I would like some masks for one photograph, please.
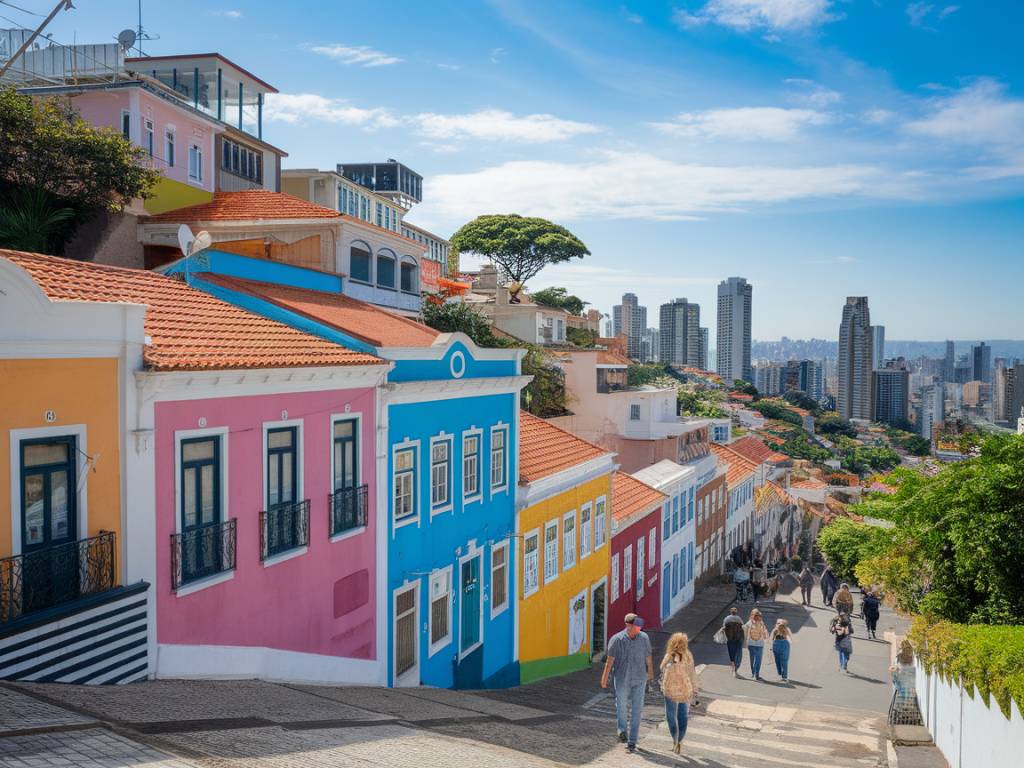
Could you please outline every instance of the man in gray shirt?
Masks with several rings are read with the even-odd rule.
[[[635,613],[625,615],[625,628],[610,639],[601,682],[602,688],[608,688],[609,676],[613,680],[616,706],[619,740],[627,744],[627,751],[634,753],[638,737],[647,683],[654,677],[651,641],[642,630],[645,621]],[[627,705],[629,709],[627,734]]]

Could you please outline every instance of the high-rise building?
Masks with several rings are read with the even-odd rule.
[[[993,375],[992,398],[992,422],[1008,421],[1009,415],[1010,401],[1006,395],[1012,395],[1012,385],[1009,380],[1012,376],[1013,367],[1011,363],[1008,367],[1006,359],[996,357]]]
[[[719,284],[717,296],[717,373],[729,384],[738,379],[753,383],[751,359],[752,286],[744,278],[731,277]]]
[[[840,415],[847,419],[871,420],[874,416],[873,400],[872,349],[873,341],[867,297],[848,297],[844,306],[839,335],[838,354],[838,378],[837,407]]]
[[[955,373],[955,367],[956,363],[955,354],[955,346],[953,341],[947,340],[945,343],[945,354],[943,360],[942,376],[943,381],[954,382],[956,378]]]
[[[991,347],[983,341],[977,345],[972,347],[971,355],[972,369],[972,376],[971,380],[992,383]]]
[[[940,382],[924,386],[921,391],[921,399],[918,407],[917,420],[917,432],[926,439],[931,440],[933,435],[933,425],[944,420],[944,385]]]
[[[885,326],[879,325],[873,325],[871,328],[873,342],[872,370],[883,368],[885,339]]]
[[[622,298],[622,304],[613,306],[613,330],[615,336],[622,335],[626,336],[627,342],[627,355],[633,359],[642,359],[642,342],[643,334],[647,327],[646,316],[646,307],[640,306],[636,295],[632,293],[625,293]]]
[[[660,362],[682,366],[700,367],[701,350],[700,307],[684,298],[678,298],[660,306],[659,316]]]
[[[908,422],[909,386],[910,373],[903,357],[885,362],[884,367],[876,369],[873,373],[874,385],[875,412],[874,417],[876,421],[899,426]]]
[[[659,362],[664,362],[660,355],[660,331],[656,328],[646,328],[643,334],[642,345],[642,361],[646,363]]]
[[[809,360],[791,360],[786,363],[781,382],[782,392],[799,391],[803,392],[816,401],[820,401],[823,394],[823,385],[822,366],[820,362]]]
[[[764,396],[775,396],[783,393],[783,381],[786,368],[785,364],[760,360],[754,368],[753,384],[760,394]]]
[[[1019,418],[1024,415],[1024,365],[1017,361],[1012,368],[1008,370],[1008,383],[1006,396],[1009,409],[1008,420],[1012,425]]]
[[[700,347],[697,367],[702,370],[710,370],[709,365],[709,330],[706,326],[699,329],[700,337]]]

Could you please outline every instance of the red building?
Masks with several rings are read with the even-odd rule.
[[[616,472],[613,477],[612,506],[612,523],[609,606],[606,625],[609,637],[624,628],[624,616],[632,611],[642,617],[648,629],[660,627],[660,538],[658,534],[661,527],[662,508],[667,496],[623,472]]]

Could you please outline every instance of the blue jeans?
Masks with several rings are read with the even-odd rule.
[[[772,650],[777,670],[780,676],[784,679],[788,679],[788,664],[790,652],[790,642],[782,639],[776,639],[773,643]]]
[[[737,671],[742,661],[743,651],[743,643],[741,639],[727,641],[727,646],[729,657],[734,669]]]
[[[688,702],[676,702],[666,697],[665,701],[666,717],[673,742],[681,742],[685,735],[688,723]]]
[[[851,654],[851,652],[846,650],[841,646],[836,646],[838,652],[840,669],[846,671]]]
[[[756,678],[760,676],[760,671],[764,649],[763,645],[757,645],[748,642],[748,648],[750,668],[752,676]]]
[[[627,744],[635,746],[638,738],[646,687],[646,680],[640,682],[614,683],[618,732],[627,734]],[[627,732],[627,705],[629,707],[628,728]]]

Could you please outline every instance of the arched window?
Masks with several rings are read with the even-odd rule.
[[[371,253],[369,247],[364,243],[357,241],[352,244],[350,251],[350,262],[349,275],[350,279],[361,282],[371,283]]]
[[[403,292],[412,293],[420,293],[420,288],[417,264],[410,256],[404,256],[400,268],[400,287]]]
[[[376,260],[377,274],[377,286],[392,289],[396,289],[396,257],[391,251],[379,251]]]

